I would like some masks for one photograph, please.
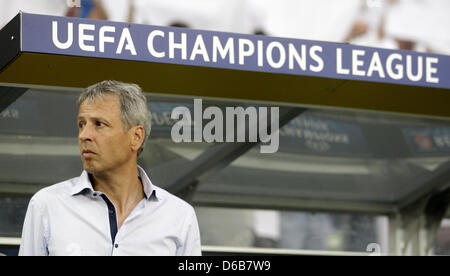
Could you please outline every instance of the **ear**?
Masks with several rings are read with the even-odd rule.
[[[131,139],[130,144],[132,150],[137,152],[138,150],[141,146],[144,140],[145,136],[145,131],[143,126],[139,125],[135,126],[133,126],[128,132],[130,136]]]

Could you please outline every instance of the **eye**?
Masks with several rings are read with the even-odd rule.
[[[100,126],[101,127],[106,125],[104,123],[100,121],[96,121],[96,126]]]
[[[81,129],[84,127],[85,123],[86,122],[81,121],[79,122],[78,123],[78,128]]]

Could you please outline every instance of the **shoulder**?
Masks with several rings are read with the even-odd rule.
[[[182,213],[186,215],[187,214],[192,214],[194,213],[194,209],[191,204],[182,199],[177,196],[174,195],[162,188],[155,186],[152,187],[154,188],[156,195],[157,199],[163,203],[164,205],[170,207],[168,208],[173,208]]]
[[[30,201],[30,203],[36,204],[38,205],[42,205],[49,201],[58,197],[63,197],[69,195],[70,195],[71,192],[73,187],[76,183],[79,178],[80,177],[74,177],[74,178],[57,183],[46,187],[41,189],[33,195]]]

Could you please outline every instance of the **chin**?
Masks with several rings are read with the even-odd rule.
[[[88,161],[83,161],[83,166],[84,170],[91,174],[94,174],[99,172],[99,168],[90,162]]]
[[[89,167],[84,166],[84,170],[89,173],[92,174],[94,174],[98,171],[94,169],[95,168]]]

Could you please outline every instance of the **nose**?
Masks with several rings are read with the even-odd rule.
[[[79,128],[79,133],[78,137],[80,142],[93,141],[94,137],[94,132],[93,128],[89,122],[88,121],[80,130]]]

